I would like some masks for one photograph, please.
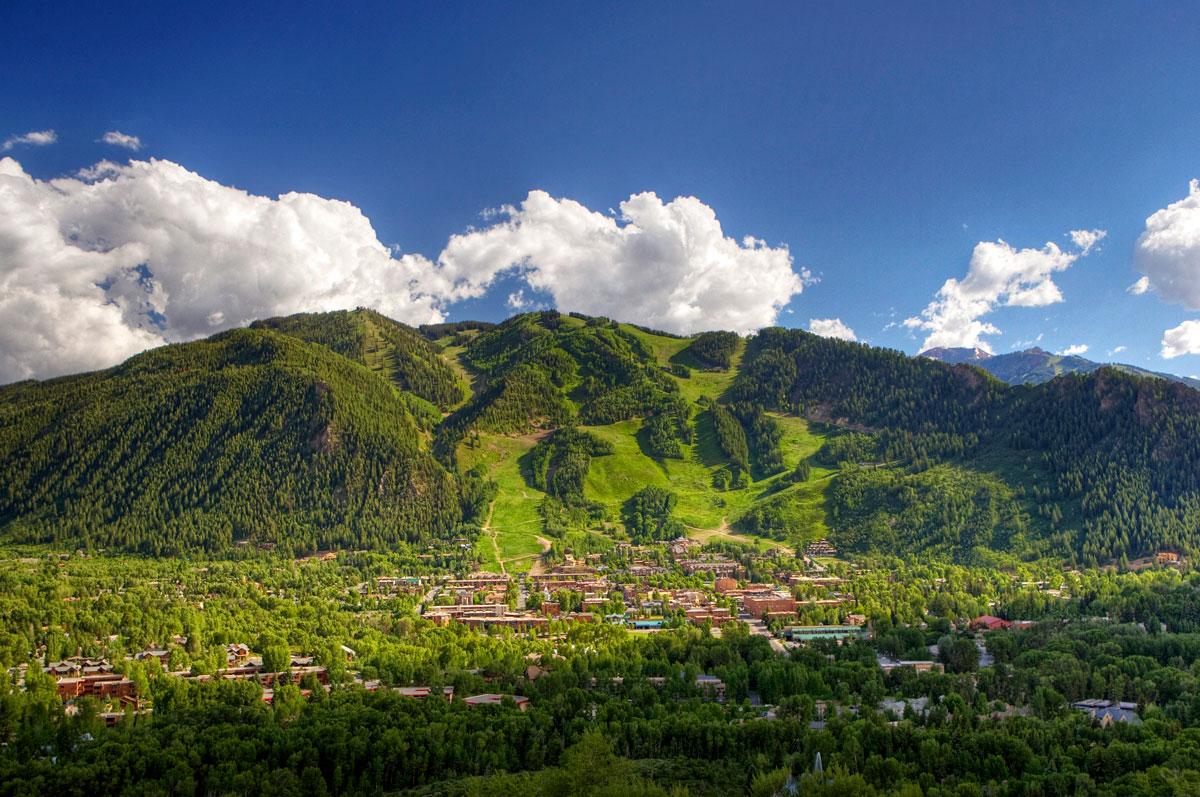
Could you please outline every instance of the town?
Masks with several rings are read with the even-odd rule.
[[[959,671],[989,667],[996,660],[988,646],[989,633],[1033,629],[1039,620],[979,613],[953,625],[933,618],[914,625],[925,630],[937,625],[964,645],[970,666],[934,644],[899,649],[892,636],[882,639],[854,590],[880,574],[846,560],[825,539],[810,544],[793,559],[772,548],[763,552],[678,538],[667,543],[637,546],[620,542],[604,553],[573,554],[518,574],[487,572],[378,575],[348,586],[342,600],[366,617],[394,604],[402,614],[411,611],[433,627],[533,640],[564,640],[574,626],[608,626],[641,637],[690,626],[719,640],[732,623],[765,640],[774,653],[785,658],[798,648],[815,647],[825,651],[848,644],[872,644],[879,672],[902,679],[904,673],[945,673],[948,665]],[[236,681],[255,685],[266,705],[274,702],[278,687],[292,688],[302,698],[344,687],[390,691],[405,698],[459,700],[467,707],[509,706],[524,712],[532,702],[526,687],[553,670],[563,656],[530,653],[515,680],[473,668],[467,672],[481,689],[465,692],[447,683],[400,683],[363,675],[355,649],[345,643],[334,646],[335,668],[328,656],[296,648],[253,650],[249,641],[225,642],[216,667],[199,667],[186,651],[197,649],[186,635],[175,634],[158,646],[127,653],[120,659],[86,654],[82,647],[62,659],[50,660],[46,646],[32,652],[70,716],[85,699],[99,708],[98,715],[108,726],[154,711],[148,679],[156,675],[187,682]],[[1070,705],[1100,725],[1141,722],[1138,702],[1079,695]],[[1072,580],[1081,574],[1073,570],[1056,579],[1013,582],[1010,588],[1054,603],[1072,597]],[[895,721],[930,711],[929,700],[883,695],[872,708]],[[690,674],[686,694],[720,704],[730,699],[724,681],[711,673]],[[809,727],[821,729],[829,715],[858,715],[863,706],[824,699],[813,704]],[[1179,570],[1187,564],[1176,553],[1164,551],[1131,565],[1130,570]],[[301,570],[338,566],[339,554],[328,552],[295,560]],[[745,698],[761,717],[772,718],[777,710],[751,691]],[[121,649],[115,634],[86,646],[93,652]],[[30,677],[30,664],[12,668],[13,681],[22,687]],[[1028,714],[1030,706],[997,707],[996,716]],[[644,682],[661,691],[667,687],[667,676],[648,676]],[[260,587],[269,600],[287,600],[284,590]],[[176,596],[186,599],[186,590],[177,583]],[[61,568],[66,555],[52,555]],[[172,588],[154,580],[155,588]]]

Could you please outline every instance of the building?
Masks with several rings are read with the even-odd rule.
[[[516,630],[526,630],[547,625],[550,621],[547,617],[541,615],[527,614],[506,614],[501,616],[485,615],[478,616],[468,615],[457,618],[458,622],[468,627],[477,629],[488,628],[510,628]],[[578,616],[573,614],[572,618]]]
[[[715,676],[704,674],[698,674],[695,679],[695,686],[703,693],[719,701],[723,701],[725,696],[725,684],[721,679]]]
[[[62,699],[67,700],[83,696],[89,696],[103,700],[132,698],[135,694],[135,687],[133,681],[119,674],[113,673],[104,673],[68,678],[62,678],[57,681],[57,692]]]
[[[473,604],[468,603],[449,606],[427,606],[426,617],[431,620],[433,615],[440,615],[450,618],[458,619],[467,616],[481,617],[485,616],[502,617],[508,610],[507,604],[503,603]]]
[[[668,543],[668,548],[672,556],[677,559],[686,556],[692,549],[700,547],[700,542],[689,539],[684,536],[682,536]]]
[[[416,576],[388,577],[385,576],[377,578],[377,585],[379,592],[387,594],[393,594],[403,592],[413,593],[422,591],[423,585],[421,578]]]
[[[704,607],[696,607],[687,609],[685,613],[687,620],[694,625],[702,625],[707,622],[717,626],[730,621],[734,619],[729,609],[725,607],[706,606]]]
[[[827,539],[822,539],[810,543],[805,546],[804,554],[809,557],[836,557],[838,552],[836,548],[829,543]]]
[[[430,697],[434,692],[434,688],[427,686],[414,686],[410,687],[398,687],[393,691],[402,696],[417,699],[422,699]],[[445,686],[440,690],[442,696],[448,701],[452,700],[454,693],[454,686]]]
[[[1087,713],[1091,718],[1102,726],[1107,727],[1115,723],[1140,724],[1142,719],[1137,715],[1137,704],[1133,702],[1113,701],[1102,699],[1089,699],[1074,703],[1073,708]]]
[[[840,643],[848,639],[867,639],[870,635],[865,627],[851,625],[823,625],[819,626],[792,626],[785,629],[782,635],[787,639],[801,644],[823,639],[833,640]]]
[[[718,593],[725,594],[738,589],[738,583],[736,579],[725,577],[719,577],[714,582],[714,590]]]
[[[923,716],[929,712],[929,697],[918,697],[916,698],[886,699],[880,702],[877,707],[880,712],[886,714],[890,713],[898,717],[903,717],[909,709],[915,714]]]
[[[734,577],[740,573],[742,567],[737,562],[721,558],[712,558],[708,559],[682,559],[677,562],[685,574],[692,575],[698,573],[711,573],[715,576]]]
[[[769,615],[781,616],[796,613],[797,601],[789,595],[779,592],[764,595],[748,595],[743,598],[742,606],[745,612],[756,619],[761,619]]]
[[[231,643],[226,646],[226,656],[227,664],[235,664],[246,660],[250,654],[250,649],[246,644],[240,643]]]
[[[917,672],[936,672],[940,673],[944,672],[944,666],[942,663],[928,660],[881,660],[879,664],[882,670],[886,673],[904,667],[909,667],[913,669]]]
[[[513,700],[519,710],[524,711],[528,708],[530,698],[517,695],[485,694],[466,697],[463,702],[471,708],[483,706],[499,706],[503,704],[503,700],[507,697]]]
[[[170,656],[170,652],[165,649],[148,649],[137,653],[134,657],[136,661],[145,661],[151,659],[157,659],[164,667],[168,665]]]
[[[989,631],[1002,630],[1006,630],[1012,626],[1011,621],[989,615],[983,615],[972,620],[969,627],[973,630],[985,630]]]
[[[497,590],[502,591],[506,590],[510,582],[507,576],[498,574],[476,573],[461,579],[450,579],[445,582],[445,587],[449,590],[460,590],[478,591]]]

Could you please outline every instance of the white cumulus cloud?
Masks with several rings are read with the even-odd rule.
[[[1107,234],[1106,230],[1073,230],[1069,234],[1073,242],[1080,250],[1080,255],[1088,255]]]
[[[142,148],[142,143],[139,137],[135,135],[126,134],[119,131],[107,131],[100,140],[104,143],[125,148],[136,152]]]
[[[1135,245],[1134,256],[1135,265],[1145,276],[1134,285],[1153,289],[1160,297],[1193,310],[1200,309],[1200,180],[1190,180],[1188,196],[1157,211],[1147,218],[1144,231]],[[1132,291],[1140,294],[1145,289]]]
[[[1073,344],[1064,349],[1061,353],[1064,356],[1080,356],[1084,354],[1088,351],[1089,347],[1087,344]]]
[[[794,269],[789,249],[749,238],[738,241],[725,235],[712,209],[690,196],[664,202],[650,192],[629,197],[615,218],[536,190],[518,207],[506,207],[486,217],[489,226],[451,237],[436,262],[417,254],[404,254],[381,243],[368,218],[353,204],[301,193],[260,196],[212,181],[169,161],[152,159],[121,164],[103,161],[65,178],[42,180],[30,176],[15,159],[0,157],[0,383],[107,367],[151,346],[197,338],[272,315],[368,306],[412,325],[443,320],[448,303],[482,295],[504,273],[514,273],[524,283],[507,298],[510,308],[535,306],[531,294],[546,294],[558,308],[634,320],[678,333],[721,328],[747,332],[773,323],[782,307],[812,276]]]
[[[857,341],[857,337],[854,331],[838,317],[830,319],[810,319],[809,330],[813,333],[820,336],[840,339],[848,341]]]
[[[443,319],[437,298],[447,290],[432,263],[414,254],[397,256],[379,241],[368,219],[354,205],[298,192],[267,198],[214,182],[166,160],[134,161],[125,166],[106,163],[85,171],[86,177],[44,181],[33,178],[12,158],[0,158],[0,382],[49,376],[112,365],[149,346],[198,337],[270,315],[369,306],[414,325]]]
[[[452,237],[438,259],[445,278],[454,280],[454,299],[482,295],[499,275],[515,270],[530,288],[548,295],[559,309],[627,319],[681,334],[717,328],[748,332],[774,323],[782,306],[802,290],[809,273],[794,271],[792,257],[786,246],[773,247],[749,236],[740,242],[725,235],[713,209],[694,197],[679,197],[666,203],[650,192],[633,195],[621,203],[616,216],[596,212],[575,201],[535,190],[518,206],[505,206],[492,216],[491,226]]]
[[[1124,345],[1118,345],[1109,351],[1108,354],[1110,356],[1114,355],[1119,354],[1127,350],[1127,347]]]
[[[1127,292],[1136,295],[1141,295],[1146,293],[1150,287],[1150,280],[1148,276],[1143,276],[1126,288]]]
[[[1171,359],[1187,354],[1200,354],[1200,321],[1194,320],[1188,320],[1175,327],[1165,331],[1161,343],[1161,357]]]
[[[1076,230],[1069,234],[1079,249],[1067,252],[1051,241],[1040,248],[1018,249],[1001,240],[994,242],[980,242],[974,248],[966,276],[961,280],[954,278],[947,279],[932,302],[917,316],[906,319],[904,323],[909,329],[928,331],[921,348],[946,347],[975,347],[991,352],[991,346],[982,336],[999,334],[1001,330],[983,317],[1001,306],[1038,307],[1061,302],[1063,297],[1052,276],[1068,268],[1081,257],[1086,255],[1106,233],[1101,230]]]
[[[52,144],[57,141],[57,135],[55,131],[51,129],[42,131],[31,131],[22,135],[14,135],[7,138],[0,146],[0,151],[11,151],[16,145],[44,146]]]

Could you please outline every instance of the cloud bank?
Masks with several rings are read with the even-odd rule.
[[[937,347],[975,347],[991,352],[991,346],[982,336],[1000,334],[1000,330],[983,317],[1001,307],[1039,307],[1061,302],[1063,297],[1052,276],[1070,267],[1075,261],[1089,253],[1106,234],[1105,230],[1076,230],[1069,234],[1078,249],[1067,252],[1051,241],[1040,248],[1017,249],[1002,240],[978,243],[974,248],[966,276],[961,281],[954,278],[947,279],[932,302],[917,316],[906,319],[904,325],[911,329],[928,331],[921,350]]]
[[[515,271],[533,293],[549,295],[557,308],[636,320],[677,333],[716,328],[750,331],[774,322],[780,308],[803,288],[806,272],[795,274],[789,250],[749,238],[739,242],[725,236],[713,210],[693,197],[663,202],[653,194],[636,194],[621,204],[619,219],[594,212],[575,202],[534,190],[520,206],[501,209],[489,227],[453,236],[436,261],[417,254],[402,254],[380,242],[368,218],[352,204],[300,192],[265,198],[212,181],[169,161],[101,162],[70,178],[39,181],[8,157],[0,159],[0,383],[107,367],[151,346],[197,338],[268,316],[366,306],[413,325],[443,320],[447,304],[484,293],[500,275]],[[533,305],[523,288],[508,297],[513,309]]]
[[[397,257],[379,241],[367,218],[352,204],[294,192],[270,199],[216,183],[165,160],[136,161],[124,166],[103,162],[80,178],[43,181],[32,178],[11,158],[0,159],[0,382],[106,367],[150,346],[198,337],[262,317],[305,310],[318,311],[367,305],[414,324],[443,319],[432,293],[438,289],[435,271],[427,260],[409,255]]]
[[[813,333],[820,336],[839,339],[853,342],[858,340],[854,331],[839,318],[830,319],[810,319],[809,330]]]
[[[557,308],[632,320],[683,335],[706,329],[725,329],[748,332],[774,323],[781,307],[802,290],[808,272],[796,273],[787,246],[772,247],[750,236],[739,242],[725,235],[714,211],[695,197],[680,197],[665,203],[651,192],[635,194],[621,204],[615,217],[596,212],[572,200],[555,198],[542,191],[531,191],[519,206],[504,206],[491,217],[497,219],[490,227],[453,236],[437,260],[445,278],[454,282],[453,299],[479,296],[502,274],[516,270],[529,287],[551,296]]]

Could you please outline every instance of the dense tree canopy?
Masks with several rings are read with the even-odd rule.
[[[71,540],[87,546],[121,546],[156,553],[228,546],[236,540],[283,543],[298,551],[333,545],[384,546],[449,536],[462,519],[456,479],[426,451],[416,420],[396,390],[366,368],[318,346],[266,330],[236,330],[205,341],[155,349],[107,371],[38,383],[21,383],[0,389],[0,523],[15,540]]]

